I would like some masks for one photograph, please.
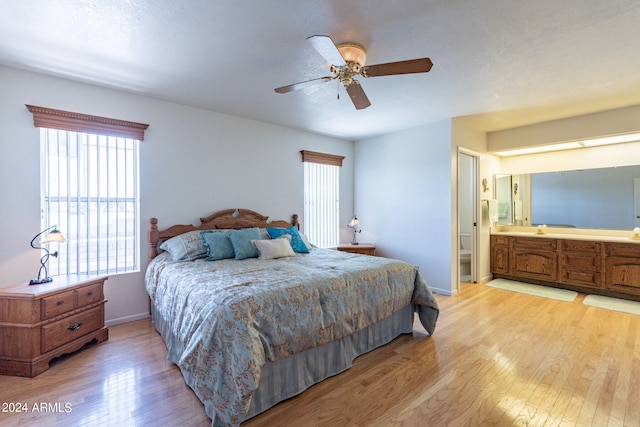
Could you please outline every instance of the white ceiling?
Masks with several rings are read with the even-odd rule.
[[[97,84],[209,110],[348,139],[358,139],[451,117],[466,116],[481,130],[492,131],[640,103],[640,0],[533,0],[529,1],[473,0],[202,0],[1,0],[0,5],[0,64]],[[435,65],[429,73],[369,78],[361,82],[373,106],[357,112],[342,87],[337,100],[337,81],[287,94],[276,94],[273,88],[328,75],[324,60],[305,39],[314,34],[330,35],[336,43],[352,41],[367,47],[367,65],[429,56]]]

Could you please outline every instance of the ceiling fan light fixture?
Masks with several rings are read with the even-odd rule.
[[[343,43],[336,46],[347,64],[350,65],[351,63],[356,64],[359,69],[364,66],[366,62],[366,53],[365,48],[361,45],[354,43]]]
[[[353,77],[359,76],[363,78],[403,74],[422,73],[429,72],[433,64],[429,58],[420,58],[366,66],[366,52],[364,47],[360,44],[348,42],[348,43],[335,44],[329,35],[314,35],[307,38],[313,47],[327,62],[331,75],[313,79],[274,89],[276,93],[286,93],[322,82],[328,82],[336,79],[343,85],[357,110],[368,108],[371,104],[359,81]]]

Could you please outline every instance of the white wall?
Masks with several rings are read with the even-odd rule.
[[[355,145],[355,190],[354,197],[356,210],[363,229],[358,241],[376,243],[378,254],[403,260],[418,266],[430,287],[437,292],[451,295],[454,291],[456,279],[452,270],[452,255],[456,249],[452,245],[452,233],[455,233],[452,220],[452,176],[456,170],[452,167],[451,120],[443,120],[438,122],[390,134],[357,141]]]
[[[4,230],[0,250],[0,287],[27,281],[37,275],[39,252],[30,248],[29,241],[40,231],[39,132],[33,125],[32,116],[24,105],[29,104],[150,124],[140,148],[141,218],[141,272],[110,277],[105,286],[107,320],[111,323],[135,319],[146,315],[148,307],[143,281],[143,273],[148,261],[147,225],[149,217],[157,217],[161,228],[178,223],[199,223],[198,218],[221,209],[238,207],[252,209],[276,219],[289,219],[293,213],[298,213],[303,221],[303,169],[299,151],[303,149],[326,152],[345,156],[341,176],[341,223],[346,224],[353,213],[353,170],[354,144],[348,141],[316,135],[235,117],[187,107],[133,94],[41,75],[0,66],[0,221]]]

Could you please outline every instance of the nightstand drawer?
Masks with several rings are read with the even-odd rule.
[[[78,307],[82,307],[90,304],[96,302],[103,300],[102,289],[103,288],[101,283],[97,283],[92,285],[91,285],[80,288],[76,290],[77,294],[77,301]]]
[[[71,291],[64,292],[48,297],[42,298],[42,320],[48,319],[57,315],[74,309],[76,306],[75,290],[69,290]]]
[[[42,327],[41,352],[44,353],[91,332],[95,331],[103,326],[103,322],[102,305],[77,314]]]
[[[358,254],[374,256],[375,254],[375,246],[371,244],[360,244],[356,245],[339,245],[336,249],[343,252],[353,253]]]

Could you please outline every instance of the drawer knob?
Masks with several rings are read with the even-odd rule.
[[[91,291],[87,293],[88,296],[92,296],[93,295],[93,291]]]
[[[76,322],[68,327],[69,330],[74,331],[78,329],[82,326],[82,322]]]
[[[56,305],[59,306],[63,305],[65,303],[63,302],[65,301],[61,300],[57,302]]]

